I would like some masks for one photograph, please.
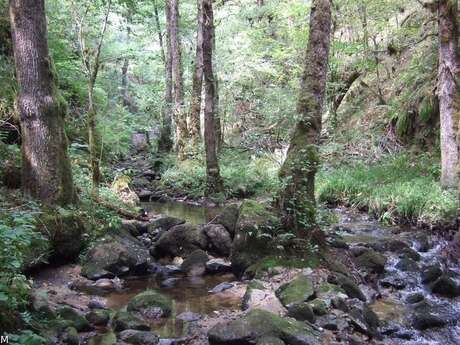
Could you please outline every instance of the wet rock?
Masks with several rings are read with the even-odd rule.
[[[126,343],[134,345],[155,345],[159,344],[159,337],[155,333],[147,331],[131,330],[126,330],[118,333],[118,338]]]
[[[385,288],[393,288],[397,290],[401,290],[405,288],[407,286],[407,282],[405,278],[405,277],[396,274],[392,274],[380,280],[380,285]]]
[[[141,235],[142,233],[138,227],[136,225],[137,221],[135,220],[124,220],[123,218],[121,225],[123,230],[128,231],[132,236],[136,237]]]
[[[379,253],[373,250],[369,250],[355,258],[355,262],[359,268],[360,268],[371,273],[383,273],[385,269],[384,269],[386,262],[386,258]]]
[[[170,288],[175,287],[180,280],[179,278],[171,277],[172,278],[168,278],[161,282],[160,287],[163,288]]]
[[[177,316],[177,319],[180,320],[188,322],[193,322],[202,319],[202,316],[199,314],[191,312],[183,312]]]
[[[230,205],[226,207],[225,207],[223,211],[212,221],[212,224],[220,224],[224,226],[231,236],[233,238],[235,234],[236,226],[239,216],[239,207],[236,205]]]
[[[212,259],[207,262],[206,263],[206,273],[211,274],[218,274],[231,272],[232,268],[231,269],[231,264],[230,262],[220,258],[216,258],[218,259]]]
[[[78,313],[77,311],[70,307],[66,306],[60,308],[57,312],[58,315],[64,320],[69,321],[70,325],[75,328],[78,332],[84,332],[92,330],[91,326],[84,316]]]
[[[417,250],[418,251],[424,253],[429,251],[432,247],[428,237],[426,234],[421,234],[417,236],[417,240],[415,245]]]
[[[288,307],[288,311],[287,315],[296,319],[296,320],[303,321],[308,321],[312,323],[314,323],[316,319],[316,317],[312,307],[309,304],[305,303],[301,303],[297,304],[293,304]]]
[[[272,337],[281,339],[287,345],[316,345],[320,344],[319,335],[310,327],[300,322],[283,318],[269,312],[260,310],[252,310],[243,318],[224,324],[219,324],[213,327],[208,333],[208,337],[210,345],[250,345],[265,337]]]
[[[423,293],[419,292],[418,293],[414,293],[407,296],[406,301],[407,303],[412,304],[418,303],[424,300],[424,296]]]
[[[348,322],[344,319],[332,314],[321,317],[316,320],[316,325],[326,330],[342,332],[349,326]]]
[[[149,319],[156,319],[164,317],[168,317],[171,313],[172,307],[172,301],[166,296],[156,291],[152,290],[148,290],[139,294],[134,297],[128,302],[127,309],[129,312],[133,312],[138,313],[145,317]]]
[[[159,218],[150,221],[148,225],[148,232],[151,234],[155,233],[155,231],[159,230],[163,231],[167,231],[174,227],[174,226],[181,225],[185,223],[185,220],[163,215]]]
[[[379,320],[376,314],[368,307],[365,304],[362,309],[356,307],[352,308],[348,315],[353,326],[358,332],[365,334],[372,337],[379,337],[378,328],[379,324]]]
[[[418,252],[413,249],[409,247],[400,251],[400,257],[403,258],[409,258],[415,261],[420,261],[421,257],[421,256]]]
[[[229,283],[225,282],[219,284],[209,291],[211,293],[216,294],[214,293],[219,293],[232,288],[234,287],[234,284]]]
[[[350,252],[354,257],[358,257],[358,256],[362,255],[370,250],[369,248],[362,246],[357,245],[350,248]]]
[[[155,244],[153,253],[156,257],[167,256],[176,257],[174,256],[184,257],[188,256],[194,251],[198,249],[206,249],[207,241],[205,235],[196,228],[188,224],[183,224],[181,225],[177,225],[162,234],[156,244]]]
[[[109,323],[111,314],[109,310],[101,309],[96,309],[91,311],[85,316],[89,323],[95,326],[105,326]]]
[[[65,329],[61,337],[63,343],[67,345],[78,345],[81,343],[80,342],[77,330],[73,327],[69,327]]]
[[[285,345],[285,341],[284,343],[281,339],[275,337],[271,337],[267,336],[269,337],[263,337],[258,340],[256,344],[257,345]]]
[[[343,275],[339,274],[334,274],[336,275],[330,275],[328,278],[328,282],[335,284],[341,287],[350,298],[356,298],[362,301],[366,301],[366,297],[357,284],[354,282],[349,278]]]
[[[412,259],[410,258],[402,258],[396,265],[395,267],[400,270],[404,272],[415,272],[419,270],[418,264]]]
[[[230,257],[234,274],[239,278],[243,276],[246,270],[252,265],[258,262],[268,251],[270,247],[270,243],[268,239],[257,235],[270,227],[272,223],[276,221],[276,216],[267,210],[263,205],[258,202],[250,200],[245,200],[241,206],[238,219]]]
[[[440,327],[445,326],[447,322],[439,316],[436,315],[431,313],[422,312],[418,312],[413,315],[412,324],[412,326],[416,329],[420,330],[424,330],[432,328]]]
[[[150,328],[144,321],[125,311],[118,311],[114,316],[112,322],[112,327],[116,332],[120,332],[128,329],[133,330],[149,331]]]
[[[327,307],[331,305],[331,300],[335,297],[339,295],[344,295],[345,291],[337,285],[325,282],[322,282],[315,290],[315,294],[318,300],[323,302],[326,306]]]
[[[88,308],[93,309],[107,309],[107,308],[103,301],[99,300],[95,298],[94,298],[90,300],[88,304]]]
[[[200,276],[204,274],[206,270],[206,264],[209,259],[208,255],[202,250],[199,249],[192,252],[183,262],[181,266],[181,270],[189,276]]]
[[[314,291],[313,284],[310,278],[304,275],[299,275],[298,277],[291,281],[283,285],[276,290],[276,295],[280,300],[283,305],[287,307],[294,304],[299,304],[306,301],[314,295]]]
[[[424,268],[424,269],[421,274],[422,284],[427,284],[433,282],[440,277],[443,273],[443,272],[439,264],[435,264]]]
[[[340,297],[334,297],[331,301],[331,303],[332,307],[336,309],[344,312],[348,312],[349,310],[349,309],[344,299]]]
[[[89,340],[88,345],[116,345],[117,341],[115,333],[111,332],[108,332],[108,333],[97,335],[93,337]]]
[[[345,249],[349,249],[350,247],[344,240],[341,236],[334,234],[331,234],[327,240],[327,242],[332,248]]]
[[[149,202],[151,197],[154,195],[154,192],[146,189],[141,189],[137,194],[141,202]]]
[[[106,291],[119,290],[123,288],[123,282],[118,278],[111,279],[105,278],[101,278],[103,279],[99,279],[92,284],[93,287],[102,291]]]
[[[278,315],[285,313],[285,309],[279,300],[272,289],[266,289],[262,283],[256,280],[249,282],[246,291],[243,297],[242,306],[242,310],[248,310],[259,309],[271,312]]]
[[[82,271],[82,275],[90,279],[95,280],[102,278],[110,278],[130,273],[141,273],[146,272],[150,261],[150,256],[148,250],[135,238],[124,229],[112,230],[108,235],[97,241],[93,247],[88,251],[83,260]]]
[[[202,227],[202,230],[208,240],[208,247],[209,251],[219,256],[229,257],[230,253],[232,244],[232,239],[230,234],[223,225],[217,224],[210,224]]]
[[[436,294],[446,297],[448,297],[452,298],[460,296],[460,288],[456,282],[451,278],[445,275],[440,276],[437,280],[430,284],[431,291]]]

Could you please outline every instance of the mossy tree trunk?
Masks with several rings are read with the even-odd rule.
[[[165,104],[162,116],[162,124],[160,133],[159,148],[160,152],[168,152],[172,150],[173,144],[171,139],[172,127],[172,105],[173,101],[172,82],[172,53],[170,35],[171,37],[170,26],[170,12],[168,2],[168,0],[165,3],[166,31],[166,48],[165,46],[159,18],[157,2],[154,0],[154,15],[161,51],[161,55],[165,68],[165,94],[164,98]]]
[[[79,18],[75,18],[78,29],[78,34],[81,56],[87,79],[88,97],[88,108],[87,119],[88,137],[90,156],[90,162],[92,173],[92,194],[97,196],[101,179],[100,165],[102,153],[101,135],[98,126],[97,109],[94,94],[94,90],[101,65],[101,54],[106,32],[107,31],[109,15],[112,8],[112,0],[108,0],[106,4],[105,13],[97,43],[94,49],[89,48],[87,44],[89,37],[86,36],[84,19],[85,21],[85,16]],[[85,12],[86,14],[89,10],[89,4]]]
[[[447,188],[456,188],[458,183],[457,168],[459,160],[459,151],[457,143],[457,133],[459,117],[459,91],[457,83],[458,63],[458,30],[457,19],[458,5],[456,0],[439,0],[438,5],[439,46],[438,87],[438,92],[440,108],[441,136],[441,184]]]
[[[298,121],[291,139],[286,159],[279,173],[284,187],[279,196],[279,207],[287,230],[294,230],[298,237],[305,238],[309,230],[315,227],[315,215],[316,211],[315,194],[315,177],[319,164],[318,147],[322,124],[322,108],[324,99],[330,43],[331,21],[331,5],[330,0],[313,0],[310,19],[310,31],[308,45],[304,61],[304,69],[301,81],[301,88],[297,107]]]
[[[17,99],[17,107],[20,117],[22,133],[22,155],[23,159],[22,174],[22,187],[24,193],[40,200],[46,204],[67,204],[76,201],[76,196],[67,149],[68,144],[64,128],[64,118],[66,110],[65,102],[57,89],[54,71],[49,54],[44,0],[10,0],[10,15],[12,31],[13,46],[19,92]]]
[[[178,0],[168,0],[170,15],[170,19],[168,25],[170,29],[171,59],[174,90],[174,117],[176,128],[176,149],[179,160],[183,160],[187,157],[185,152],[187,141],[189,136],[184,102],[184,97],[183,78],[181,44],[179,34],[179,7]]]
[[[201,125],[200,119],[202,98],[203,74],[203,29],[202,20],[203,22],[201,0],[197,0],[197,31],[196,48],[193,77],[192,82],[192,90],[189,117],[189,126],[191,141],[194,146],[198,146],[201,140]]]
[[[205,86],[205,107],[204,111],[205,121],[205,132],[204,136],[205,140],[206,162],[207,174],[207,185],[206,194],[210,195],[223,192],[223,185],[220,173],[217,154],[217,144],[215,118],[215,79],[213,68],[214,24],[212,0],[201,0],[203,13],[203,62]]]

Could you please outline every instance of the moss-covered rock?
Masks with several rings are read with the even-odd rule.
[[[204,274],[206,270],[206,264],[209,259],[208,255],[204,251],[199,249],[191,253],[184,261],[181,266],[181,270],[189,276],[200,276]]]
[[[86,225],[77,211],[60,208],[48,208],[50,209],[45,209],[37,224],[40,232],[50,241],[52,253],[52,257],[58,260],[71,260],[77,257],[79,254],[83,244],[82,235],[87,232]]]
[[[184,257],[189,255],[194,251],[198,249],[205,249],[207,245],[207,240],[204,234],[195,227],[189,224],[183,224],[172,227],[170,230],[163,233],[155,245],[153,253],[156,257],[168,256],[177,257],[175,256]]]
[[[355,298],[360,299],[360,300],[365,302],[366,301],[366,297],[357,284],[354,282],[349,278],[344,275],[337,273],[328,277],[328,281],[333,284],[337,285],[344,290],[346,294],[351,298]]]
[[[116,334],[112,332],[108,332],[108,333],[97,335],[93,337],[89,340],[88,345],[114,345],[117,343]]]
[[[95,326],[105,326],[109,323],[111,314],[112,313],[108,310],[104,309],[96,309],[91,311],[87,314],[85,316],[89,323]]]
[[[258,340],[256,344],[257,345],[285,345],[285,344],[281,339],[274,337],[266,336],[268,337],[263,337]]]
[[[263,284],[259,281],[253,279],[248,285],[245,293],[242,300],[242,310],[248,310],[259,309],[271,312],[277,314],[285,314],[285,309],[275,294],[271,289],[266,289]]]
[[[127,310],[130,312],[134,312],[138,313],[147,318],[151,319],[155,319],[163,317],[167,317],[171,314],[172,306],[172,302],[170,298],[156,291],[152,290],[147,290],[137,295],[130,300],[127,306]]]
[[[298,277],[291,281],[281,286],[276,292],[276,294],[284,306],[288,307],[295,304],[300,304],[307,301],[310,297],[314,295],[314,290],[313,283],[310,278],[304,275],[299,275]]]
[[[239,207],[236,205],[230,205],[226,207],[225,207],[223,211],[212,221],[212,224],[220,224],[224,226],[231,236],[233,238],[235,234],[237,222],[239,217]]]
[[[264,256],[268,254],[271,243],[266,237],[260,236],[265,231],[270,229],[277,221],[276,216],[272,213],[261,203],[251,200],[245,200],[241,206],[236,226],[236,230],[232,245],[231,256],[232,269],[237,277],[241,277],[247,268],[254,264]]]
[[[129,273],[140,273],[146,270],[150,260],[150,256],[148,250],[135,238],[124,229],[111,230],[107,235],[97,241],[84,257],[82,261],[82,275],[90,279],[95,280],[102,278],[109,278],[122,275]]]
[[[288,313],[287,315],[296,319],[296,320],[303,321],[308,321],[312,323],[314,323],[316,319],[315,314],[312,307],[309,304],[305,303],[299,303],[295,304],[291,304],[288,308]]]
[[[319,335],[310,327],[303,323],[291,319],[283,318],[269,312],[255,309],[251,311],[243,318],[224,324],[219,324],[213,327],[208,333],[208,337],[210,345],[251,345],[266,337],[272,337],[281,339],[286,345],[315,345],[320,344]]]
[[[89,323],[84,316],[81,315],[75,310],[70,307],[64,306],[66,307],[61,307],[57,312],[58,315],[64,320],[69,321],[69,326],[73,327],[79,332],[90,331],[92,328]]]
[[[223,225],[217,224],[209,224],[202,227],[202,231],[205,235],[208,240],[208,250],[212,253],[218,256],[229,257],[232,245],[232,241],[230,233],[226,229]]]
[[[115,332],[120,332],[129,329],[133,330],[150,331],[150,328],[144,321],[125,311],[118,311],[114,316],[112,320],[112,327]]]

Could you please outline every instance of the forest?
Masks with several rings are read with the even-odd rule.
[[[450,345],[460,344],[460,152],[459,23],[458,0],[0,0],[0,344],[49,345]]]

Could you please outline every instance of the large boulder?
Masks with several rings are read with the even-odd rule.
[[[135,238],[124,229],[111,230],[108,234],[96,242],[83,259],[82,271],[82,275],[90,279],[95,280],[102,278],[110,278],[116,276],[120,276],[129,273],[142,273],[146,271],[151,260],[148,250],[144,247],[142,243]]]
[[[328,276],[328,282],[337,285],[351,298],[356,298],[364,302],[367,300],[366,297],[362,291],[359,287],[353,280],[342,274],[338,273]]]
[[[276,292],[277,297],[278,297],[284,306],[288,308],[293,305],[297,304],[301,304],[306,301],[314,295],[314,290],[313,283],[310,278],[304,275],[299,275],[298,277],[291,281],[281,286]]]
[[[269,253],[271,242],[266,236],[261,236],[265,230],[269,230],[276,221],[275,215],[270,212],[261,203],[251,200],[245,200],[241,206],[236,227],[235,235],[233,241],[230,257],[234,274],[238,277],[242,277],[247,268],[256,263],[264,256]]]
[[[169,298],[162,294],[156,291],[152,290],[147,290],[137,295],[130,300],[127,306],[127,311],[137,313],[149,319],[156,319],[164,317],[168,317],[171,313],[172,307],[172,302]]]
[[[214,219],[213,218],[212,224],[219,224],[223,225],[230,234],[232,238],[234,237],[236,229],[237,222],[239,217],[239,207],[236,205],[230,205],[226,207],[225,207],[223,211]]]
[[[162,234],[151,252],[153,254],[157,257],[169,256],[176,257],[185,257],[189,255],[194,251],[198,249],[205,249],[207,244],[207,240],[204,234],[195,227],[189,224],[183,224],[172,227],[169,231]]]
[[[204,274],[206,270],[206,264],[209,259],[208,255],[202,250],[198,249],[190,254],[183,262],[181,266],[181,270],[189,276],[200,276]]]
[[[292,319],[286,319],[266,311],[256,309],[251,311],[244,317],[226,324],[219,324],[213,327],[208,333],[209,345],[253,345],[263,338],[270,337],[281,339],[287,345],[320,345],[319,336],[310,326]]]
[[[226,257],[230,255],[231,248],[232,244],[232,239],[230,234],[223,225],[217,224],[210,224],[202,227],[202,230],[208,240],[208,248],[210,252],[214,253],[219,256],[223,256]]]
[[[57,314],[64,320],[68,321],[69,325],[73,327],[79,332],[82,332],[89,331],[93,328],[91,326],[85,317],[72,308],[67,306],[64,306],[57,311]]]
[[[83,244],[82,235],[87,232],[86,226],[80,215],[73,211],[61,208],[57,209],[51,208],[43,212],[38,223],[38,227],[40,231],[51,242],[52,258],[59,260],[71,260],[76,258],[79,254]]]

